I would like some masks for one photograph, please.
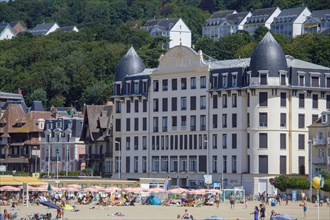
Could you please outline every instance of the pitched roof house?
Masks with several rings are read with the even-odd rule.
[[[275,16],[274,20],[271,25],[271,31],[275,33],[279,33],[287,37],[291,38],[302,34],[303,26],[304,23],[306,19],[311,13],[307,7],[299,7],[295,8],[283,9],[281,13],[276,17]]]
[[[254,32],[257,28],[261,26],[266,27],[269,29],[270,29],[272,23],[275,17],[279,15],[281,11],[278,7],[272,7],[274,8],[269,8],[257,9],[254,11],[250,17],[248,17],[246,22],[244,25],[244,30],[248,31],[250,34],[254,34]]]
[[[5,23],[1,23],[0,26],[0,40],[4,40],[13,39],[11,38],[15,37],[16,33],[14,30],[9,24]]]
[[[64,27],[60,27],[55,31],[60,32],[79,32],[78,28],[75,26],[66,26]]]
[[[168,45],[165,45],[165,48],[171,48],[177,45],[181,45],[189,47],[191,47],[191,31],[181,18],[175,18],[171,19],[166,18],[162,19],[159,19],[149,20],[140,28],[146,30],[150,33],[151,36],[162,36],[169,37],[170,41]]]
[[[244,12],[238,13],[235,11],[224,11],[222,12],[216,12],[213,14],[211,16],[204,24],[203,29],[203,36],[207,36],[213,39],[213,40],[217,40],[222,37],[225,36],[229,35],[243,29],[243,26],[249,16],[253,15],[249,12]]]
[[[317,10],[312,12],[310,16],[309,15],[303,25],[303,33],[322,33],[326,31],[328,31],[329,33],[330,27],[330,9],[325,9],[327,10]]]
[[[38,24],[37,26],[30,30],[28,31],[33,35],[35,36],[40,35],[45,36],[55,31],[59,28],[59,25],[56,23],[41,23],[43,24]]]

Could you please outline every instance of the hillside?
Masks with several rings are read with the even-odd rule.
[[[276,6],[283,8],[295,7],[303,4],[311,10],[330,8],[330,2],[326,0],[271,0],[147,0],[29,0],[15,0],[8,3],[0,2],[0,21],[20,21],[29,28],[44,22],[57,22],[60,26],[77,25],[80,31],[79,33],[55,33],[45,37],[32,37],[29,33],[8,41],[0,41],[0,91],[14,92],[20,87],[23,91],[25,99],[29,102],[36,99],[42,100],[47,106],[56,105],[54,106],[69,105],[78,99],[78,106],[85,104],[103,104],[112,95],[112,84],[115,70],[121,57],[127,50],[129,46],[133,45],[148,67],[157,67],[158,58],[163,51],[159,44],[167,39],[150,37],[148,33],[138,28],[148,19],[166,17],[181,17],[192,31],[195,50],[201,50],[212,57],[219,59],[225,59],[241,57],[249,57],[256,44],[267,30],[261,30],[254,36],[250,36],[243,32],[224,38],[217,42],[201,37],[202,25],[212,12],[220,10],[233,9],[240,11],[252,11],[257,8]],[[313,35],[304,35],[293,39],[289,39],[276,35],[277,39],[284,49],[286,53],[301,59],[330,67],[330,43],[329,36]]]

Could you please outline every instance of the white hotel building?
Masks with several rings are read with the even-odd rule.
[[[204,61],[202,51],[196,52],[189,47],[177,46],[169,50],[160,60],[159,66],[155,69],[145,69],[143,62],[132,47],[122,59],[116,72],[113,98],[115,105],[113,116],[114,162],[114,178],[131,179],[143,177],[171,177],[173,184],[190,186],[204,184],[204,174],[212,175],[213,182],[224,182],[224,186],[233,185],[243,185],[247,193],[257,194],[264,191],[273,192],[268,179],[281,174],[308,174],[308,126],[323,111],[330,108],[330,69],[285,55],[282,49],[269,32],[257,46],[251,58],[217,61]]]

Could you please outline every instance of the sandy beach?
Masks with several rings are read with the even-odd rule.
[[[220,216],[225,219],[254,219],[252,214],[254,206],[259,205],[260,202],[256,201],[250,201],[248,204],[248,208],[245,208],[244,204],[236,204],[235,208],[231,210],[229,203],[220,204],[218,209],[214,206],[192,207],[177,207],[176,205],[166,206],[138,205],[134,206],[114,207],[102,207],[94,206],[93,210],[91,205],[78,205],[79,212],[75,212],[67,210],[65,212],[65,219],[73,220],[94,219],[176,219],[178,214],[182,215],[185,209],[188,209],[189,214],[193,215],[195,219],[204,219],[207,217],[215,215]],[[303,213],[303,208],[299,206],[299,202],[291,202],[286,207],[284,204],[273,207],[266,206],[267,215],[266,219],[269,219],[270,213],[273,209],[278,213],[285,213],[295,217],[299,220],[312,219],[318,219],[318,209],[314,204],[308,203],[307,217],[305,219]],[[52,219],[54,219],[56,215],[56,210],[48,208],[44,206],[37,206],[35,205],[28,207],[22,205],[18,205],[18,219],[27,217],[29,213],[40,213],[45,214],[49,212],[52,213]],[[325,220],[330,220],[330,207],[324,204],[320,209],[320,219]],[[115,212],[121,212],[126,216],[113,216]],[[8,206],[1,206],[1,212],[6,208],[11,208]]]

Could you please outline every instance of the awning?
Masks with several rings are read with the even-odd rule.
[[[0,175],[0,185],[22,185],[23,183],[27,183],[30,185],[40,185],[47,184],[47,182],[44,182],[37,178],[31,177],[11,176],[13,175]]]

